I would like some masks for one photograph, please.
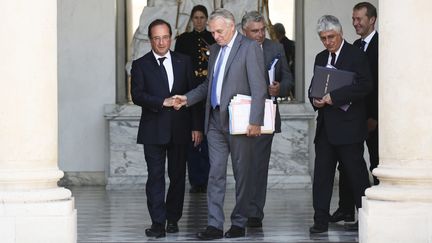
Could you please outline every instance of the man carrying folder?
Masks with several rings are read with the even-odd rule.
[[[356,207],[361,208],[361,198],[364,194],[365,189],[369,187],[368,173],[363,156],[364,149],[363,144],[367,136],[367,126],[366,119],[365,98],[372,88],[371,74],[366,56],[357,48],[348,43],[343,39],[342,26],[336,17],[329,15],[324,15],[318,20],[317,29],[320,39],[326,49],[319,53],[315,59],[315,66],[332,66],[337,69],[355,73],[355,77],[352,83],[329,92],[322,99],[311,97],[311,86],[309,90],[309,97],[314,109],[318,111],[316,134],[314,141],[316,158],[315,159],[313,190],[314,224],[310,229],[310,233],[322,233],[328,230],[330,204],[332,193],[336,165],[338,161],[344,165],[345,173],[351,184],[351,188],[354,194]]]

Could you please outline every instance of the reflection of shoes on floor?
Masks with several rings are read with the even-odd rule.
[[[328,224],[322,223],[314,223],[312,227],[309,228],[309,232],[312,234],[321,233],[327,232],[328,230]]]
[[[257,217],[249,217],[247,223],[247,227],[254,228],[260,228],[262,227],[262,223],[261,219],[260,219]]]
[[[352,213],[347,213],[343,211],[339,208],[330,216],[330,217],[329,221],[333,223],[338,222],[343,220],[346,222],[353,222],[355,221],[354,214]]]
[[[146,236],[151,237],[159,238],[164,237],[166,236],[165,229],[163,224],[155,223],[153,223],[151,227],[151,228],[146,229],[145,232]]]
[[[225,238],[233,238],[244,237],[245,235],[245,229],[235,225],[232,225],[230,229],[224,234]]]
[[[358,231],[358,221],[352,224],[345,224],[344,227],[346,231]]]
[[[197,233],[197,237],[202,240],[210,240],[219,239],[223,238],[223,231],[212,226],[206,226],[208,227],[204,230],[206,231],[199,232]]]

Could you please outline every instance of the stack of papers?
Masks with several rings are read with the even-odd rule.
[[[228,108],[229,112],[229,124],[230,134],[235,135],[246,134],[247,128],[249,124],[250,111],[251,107],[251,98],[250,96],[238,94],[232,98],[230,104]],[[265,102],[264,125],[261,128],[261,134],[271,134],[274,132],[275,128],[276,106],[271,99],[266,99]]]

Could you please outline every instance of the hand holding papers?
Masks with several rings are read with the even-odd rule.
[[[269,85],[273,85],[275,80],[275,66],[279,60],[278,56],[277,58],[276,56],[275,58],[270,65],[268,71],[269,81]],[[272,95],[271,99],[274,101],[275,100],[275,96]]]
[[[229,107],[229,115],[230,119],[229,122],[230,134],[246,134],[249,124],[249,120],[251,105],[251,97],[249,96],[238,94],[232,98]],[[265,104],[264,124],[261,128],[261,134],[270,134],[274,132],[275,126],[276,105],[270,99],[266,99]]]

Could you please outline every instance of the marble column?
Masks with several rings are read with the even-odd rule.
[[[428,0],[415,0],[400,1],[396,4],[391,0],[379,0],[379,7],[380,11],[379,16],[380,49],[379,58],[379,92],[380,162],[379,167],[372,172],[382,181],[379,185],[368,189],[363,200],[363,206],[359,214],[359,223],[360,242],[374,243],[391,242],[432,242],[432,135],[431,128],[432,114],[430,110],[432,106],[432,68],[430,59],[432,55],[432,47],[430,43],[432,36],[429,19],[432,2]]]
[[[76,242],[76,212],[73,199],[70,191],[64,188],[59,188],[56,183],[64,174],[57,168],[57,152],[58,138],[57,121],[58,117],[57,106],[57,0],[35,1],[3,1],[0,10],[0,73],[1,77],[0,102],[3,106],[0,111],[0,235],[1,243],[22,242],[60,242],[65,243]]]

